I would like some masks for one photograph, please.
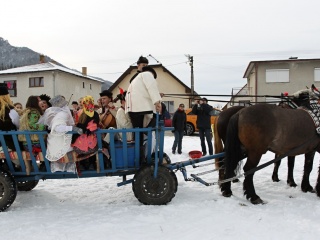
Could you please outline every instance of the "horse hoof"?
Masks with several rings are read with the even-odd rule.
[[[297,187],[297,184],[293,181],[287,181],[287,185],[289,185],[291,187]]]
[[[313,193],[317,192],[312,188],[314,187],[308,186],[310,187],[302,188],[303,193],[304,192],[307,193],[308,192]]]
[[[273,183],[274,182],[280,182],[280,179],[276,176],[272,176]]]
[[[232,195],[232,191],[223,191],[222,194],[224,197],[231,197]]]
[[[263,200],[260,198],[258,198],[254,200],[251,200],[251,203],[255,205],[260,204],[265,204]]]

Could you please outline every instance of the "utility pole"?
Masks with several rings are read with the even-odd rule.
[[[191,68],[191,95],[189,99],[189,108],[193,107],[192,106],[192,103],[194,99],[194,78],[193,63],[193,56],[187,55],[184,56],[188,57],[188,61]]]

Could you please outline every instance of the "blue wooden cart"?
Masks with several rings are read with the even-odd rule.
[[[172,163],[167,155],[163,152],[165,131],[173,130],[173,128],[165,128],[161,122],[154,128],[115,129],[109,130],[97,129],[98,149],[94,156],[96,156],[95,165],[94,169],[81,170],[78,165],[77,172],[68,172],[62,171],[52,172],[50,162],[45,158],[46,152],[46,144],[45,137],[48,133],[44,131],[10,131],[8,132],[0,131],[0,140],[2,147],[2,151],[0,154],[0,211],[7,209],[14,201],[18,191],[29,191],[38,185],[39,180],[52,179],[77,178],[116,176],[122,176],[122,182],[118,183],[119,186],[131,183],[133,191],[136,197],[141,203],[149,205],[161,205],[169,203],[177,192],[178,183],[175,173],[176,170],[181,170],[186,181],[198,181],[204,184],[207,184],[195,175],[188,179],[185,166],[192,165],[204,161],[223,156],[223,154],[209,156],[196,159],[190,159],[183,162],[176,163]],[[141,160],[140,155],[141,150],[139,143],[140,132],[144,132],[147,135],[146,156],[145,160]],[[38,153],[32,153],[32,148],[30,134],[38,134],[42,151]],[[64,164],[72,162],[78,163],[83,159],[72,152],[58,160]],[[19,147],[18,134],[25,134],[29,151],[24,151]],[[7,147],[4,138],[5,135],[10,135],[13,139],[17,151],[11,151]],[[128,143],[126,137],[126,132],[133,132],[135,135],[135,142]],[[103,142],[103,136],[110,133],[110,142],[107,148]],[[117,133],[122,133],[123,141],[116,141],[114,137]],[[152,146],[151,141],[155,141],[155,147],[157,150],[152,153]],[[127,179],[128,176],[134,176],[130,179]]]

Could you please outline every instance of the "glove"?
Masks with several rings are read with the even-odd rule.
[[[73,126],[72,129],[72,131],[74,131],[78,133],[79,135],[83,134],[83,130],[80,128]]]

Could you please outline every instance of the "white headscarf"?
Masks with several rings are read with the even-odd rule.
[[[60,107],[51,107],[47,109],[46,110],[39,120],[38,123],[46,125],[50,129],[52,129],[53,121],[54,117],[58,115],[57,114],[61,112],[65,112],[67,114],[63,114],[63,115],[65,119],[63,119],[67,126],[72,126],[75,124],[72,116],[70,110],[67,105],[66,106]]]

